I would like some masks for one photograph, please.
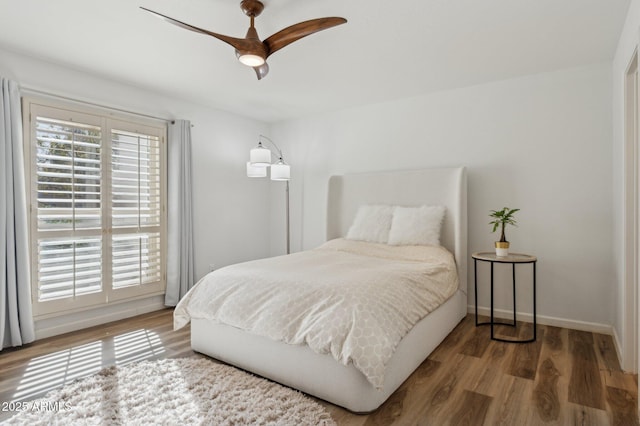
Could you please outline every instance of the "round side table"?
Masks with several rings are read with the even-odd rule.
[[[471,255],[474,260],[475,309],[475,320],[476,326],[486,325],[490,325],[491,329],[491,339],[498,341],[512,343],[528,343],[536,340],[536,269],[537,257],[526,254],[512,253],[507,256],[501,257],[497,256],[494,252],[478,252]],[[516,274],[515,270],[516,264],[532,264],[533,268],[533,335],[531,339],[517,340],[505,339],[494,337],[494,325],[498,324],[516,327]],[[494,263],[511,264],[512,268],[513,300],[513,323],[500,322],[496,322],[494,318]],[[489,262],[491,266],[490,285],[491,298],[490,311],[490,322],[478,322],[478,295],[477,272],[477,261]]]

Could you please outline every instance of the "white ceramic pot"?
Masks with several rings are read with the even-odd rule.
[[[510,246],[509,242],[495,242],[495,244],[496,256],[501,257],[505,257],[509,255],[509,246]]]

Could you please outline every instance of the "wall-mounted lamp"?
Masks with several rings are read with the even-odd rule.
[[[263,135],[259,135],[258,146],[250,150],[250,159],[246,165],[247,177],[267,177],[267,169],[270,169],[270,178],[274,181],[286,181],[286,246],[287,254],[290,254],[290,243],[289,192],[290,166],[284,161],[282,152],[276,144],[270,139]],[[278,159],[276,163],[272,163],[272,151],[262,145],[262,138],[272,145],[278,153]]]

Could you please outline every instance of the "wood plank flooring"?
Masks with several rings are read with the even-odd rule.
[[[614,425],[638,425],[637,377],[621,371],[610,336],[547,326],[538,326],[538,340],[534,343],[521,345],[490,341],[488,327],[475,327],[473,317],[469,314],[391,397],[381,408],[367,415],[357,415],[320,400],[339,425]],[[18,349],[0,351],[0,403],[40,397],[50,389],[95,372],[109,365],[121,365],[138,360],[174,357],[203,356],[191,351],[189,326],[174,333],[172,329],[172,310],[168,309],[56,337],[42,340]],[[497,334],[504,337],[525,337],[530,335],[532,324],[519,323],[517,327],[496,327]],[[12,414],[0,411],[0,422]]]

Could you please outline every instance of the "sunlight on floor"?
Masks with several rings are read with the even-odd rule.
[[[157,333],[142,329],[136,331],[118,336],[114,338],[115,354],[115,365],[125,365],[129,363],[150,358],[165,352],[162,342]]]
[[[64,384],[81,377],[97,372],[102,368],[101,353],[102,342],[98,341],[64,350],[36,358],[30,362],[14,395],[14,401],[26,399]]]
[[[97,341],[63,350],[32,359],[25,371],[22,379],[17,387],[12,399],[16,401],[26,400],[34,397],[79,378],[95,373],[110,365],[125,365],[133,362],[152,358],[166,352],[163,344],[157,333],[143,329],[114,337],[113,339]]]

